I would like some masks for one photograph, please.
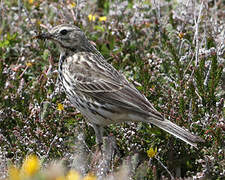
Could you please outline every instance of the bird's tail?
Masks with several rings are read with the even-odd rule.
[[[196,147],[198,142],[203,142],[205,141],[201,138],[195,135],[194,135],[175,124],[170,121],[166,120],[160,120],[152,119],[151,117],[150,121],[152,124],[164,130],[178,138],[191,145]]]

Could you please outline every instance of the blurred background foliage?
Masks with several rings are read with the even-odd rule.
[[[79,135],[83,133],[87,147],[91,149],[95,144],[94,130],[86,124],[81,114],[68,102],[57,78],[57,65],[59,54],[57,47],[53,43],[32,39],[36,34],[61,23],[68,23],[77,25],[85,32],[87,36],[110,63],[128,78],[130,82],[150,100],[156,108],[168,119],[204,138],[207,142],[195,149],[157,128],[141,123],[128,123],[108,126],[106,135],[112,133],[116,138],[116,142],[120,153],[119,162],[113,162],[115,172],[124,160],[138,152],[144,156],[130,176],[134,179],[148,178],[147,179],[170,178],[168,171],[174,176],[216,179],[223,179],[225,175],[225,125],[224,121],[225,113],[224,103],[225,75],[224,67],[225,63],[225,28],[224,1],[218,0],[197,1],[193,0],[164,0],[157,1],[145,0],[141,1],[135,0],[113,0],[109,1],[101,0],[90,1],[80,0],[63,0],[59,1],[51,0],[46,1],[40,0],[1,0],[0,5],[0,144],[0,175],[5,178],[8,161],[20,164],[27,154],[34,153],[46,162],[56,159],[63,159],[69,162],[73,159],[74,151],[77,147],[76,140]],[[150,160],[147,155],[147,150],[151,147],[157,147],[157,157]]]

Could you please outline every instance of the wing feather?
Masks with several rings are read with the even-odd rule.
[[[70,72],[69,76],[74,83],[74,90],[79,91],[88,96],[92,97],[101,102],[110,104],[118,106],[124,109],[131,110],[135,112],[142,113],[147,115],[151,114],[153,116],[158,119],[163,120],[162,116],[137,89],[126,80],[124,76],[117,71],[114,67],[109,64],[105,62],[105,60],[101,57],[92,53],[80,52],[76,54],[71,58],[67,59],[67,61],[71,61],[69,68],[64,71]]]

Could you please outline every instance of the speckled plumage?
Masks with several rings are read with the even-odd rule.
[[[138,121],[151,123],[168,132],[188,143],[196,147],[196,142],[200,142],[204,141],[200,137],[196,136],[167,120],[155,109],[145,96],[140,93],[134,86],[127,81],[125,77],[121,74],[112,66],[106,62],[104,58],[88,40],[82,31],[78,27],[71,25],[59,25],[50,30],[49,32],[38,36],[40,38],[53,40],[59,45],[61,53],[59,63],[59,76],[68,97],[71,102],[87,119],[91,123],[95,130],[97,143],[102,143],[102,127],[103,127],[112,123],[118,123],[126,121]]]

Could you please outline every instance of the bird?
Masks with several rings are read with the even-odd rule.
[[[161,113],[157,111],[145,96],[141,93],[126,79],[124,75],[115,69],[112,65],[108,63],[100,52],[96,48],[92,42],[88,40],[84,32],[77,26],[70,24],[61,24],[52,28],[47,32],[39,33],[36,38],[44,40],[49,40],[54,42],[59,46],[60,55],[58,65],[58,75],[67,96],[73,106],[75,106],[94,129],[96,138],[96,144],[102,144],[102,142],[104,127],[111,124],[126,122],[143,122],[152,124],[171,134],[194,147],[199,143],[205,141],[200,137],[193,134],[165,118]]]

